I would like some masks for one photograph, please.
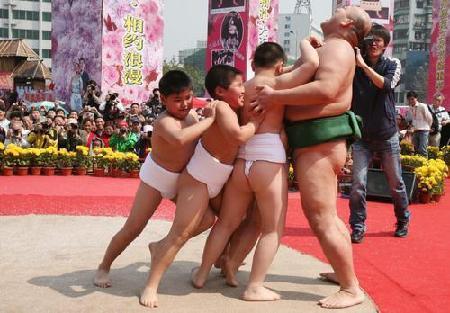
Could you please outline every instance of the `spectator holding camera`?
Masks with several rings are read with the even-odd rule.
[[[82,145],[82,138],[80,132],[78,128],[78,123],[76,119],[68,119],[67,122],[67,131],[65,141],[65,148],[69,151],[76,151],[76,146]]]
[[[5,141],[5,145],[12,144],[24,148],[28,148],[30,145],[26,138],[26,136],[24,133],[23,126],[21,121],[12,121],[9,129],[7,133]]]
[[[100,104],[99,111],[103,114],[103,118],[107,121],[111,121],[115,120],[120,113],[125,111],[124,107],[123,106],[120,102],[118,97],[120,96],[116,93],[112,93],[114,94],[108,94],[106,95],[104,103]]]
[[[85,108],[86,106],[94,108],[99,109],[100,103],[101,102],[99,96],[100,96],[99,91],[96,90],[96,85],[94,81],[90,81],[90,84],[87,85],[86,90],[83,99],[84,104]]]
[[[121,121],[117,126],[117,128],[110,139],[109,144],[112,149],[121,152],[132,152],[137,142],[139,137],[134,133],[129,131],[128,125],[125,121]]]
[[[405,237],[408,233],[408,229],[410,212],[408,208],[409,203],[405,185],[401,175],[400,154],[400,148],[395,108],[394,91],[400,80],[401,69],[400,60],[383,56],[390,41],[390,33],[386,28],[380,25],[374,24],[369,35],[362,44],[365,51],[362,55],[360,49],[356,48],[356,62],[357,66],[353,83],[353,90],[352,111],[362,118],[362,138],[354,142],[352,146],[353,169],[352,178],[352,186],[349,205],[350,209],[350,225],[352,229],[351,239],[353,243],[359,243],[363,240],[366,229],[365,221],[367,216],[366,209],[366,192],[368,168],[375,153],[380,155],[383,170],[387,178],[391,193],[397,222],[395,232],[395,237]]]
[[[143,131],[138,141],[135,146],[135,152],[139,157],[141,160],[145,160],[145,157],[146,159],[148,153],[148,149],[151,148],[151,139],[152,135],[153,127],[152,125],[146,125],[143,127]]]
[[[27,138],[27,140],[30,144],[32,148],[45,148],[50,147],[52,146],[57,147],[57,140],[52,139],[50,135],[50,126],[46,121],[43,122],[34,124],[34,125],[30,133]]]

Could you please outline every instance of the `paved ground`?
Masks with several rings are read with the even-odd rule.
[[[92,281],[95,269],[111,237],[123,224],[124,218],[56,216],[32,216],[0,217],[0,312],[78,312],[147,312],[151,310],[138,305],[138,294],[145,281],[149,258],[146,247],[148,242],[160,238],[167,233],[170,223],[165,221],[152,221],[142,235],[117,260],[112,270],[113,287],[106,289],[100,289],[93,286]],[[329,266],[320,262],[311,256],[301,254],[285,247],[281,247],[267,278],[267,285],[282,294],[282,301],[266,303],[248,303],[238,299],[243,289],[226,287],[218,272],[213,272],[204,290],[196,290],[191,287],[189,280],[191,269],[199,263],[206,234],[192,240],[181,252],[173,265],[167,273],[160,287],[160,307],[157,312],[183,313],[198,312],[242,313],[256,312],[260,313],[291,312],[299,313],[332,312],[316,305],[317,300],[337,290],[337,286],[322,282],[316,278],[318,272],[329,270]],[[371,300],[367,300],[362,304],[351,309],[338,310],[338,312],[371,313],[378,312]],[[239,281],[245,283],[248,276],[249,265],[245,265],[239,275]]]

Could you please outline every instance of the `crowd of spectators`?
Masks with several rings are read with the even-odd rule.
[[[104,101],[100,101],[100,93],[95,82],[90,81],[83,97],[83,107],[81,111],[67,111],[56,103],[55,107],[48,109],[43,106],[26,105],[19,99],[10,105],[6,105],[7,99],[0,99],[0,141],[6,145],[12,143],[20,147],[45,148],[50,147],[65,148],[69,151],[75,151],[77,145],[83,145],[92,149],[98,147],[111,147],[114,151],[125,152],[134,152],[144,159],[151,145],[152,125],[157,116],[165,110],[159,98],[159,90],[155,89],[148,102],[144,103],[133,103],[127,107],[121,104],[117,93],[106,94]]]

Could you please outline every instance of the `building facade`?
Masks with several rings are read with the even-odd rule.
[[[309,37],[312,35],[319,38],[323,37],[322,31],[317,27],[311,24],[310,16],[306,13],[294,13],[290,14],[279,14],[278,21],[278,42],[283,48],[285,52],[289,59],[297,60],[300,56],[298,47],[301,40]]]
[[[430,47],[432,23],[432,14],[433,0],[395,0],[394,9],[393,56],[400,59],[402,66],[403,78],[399,87],[396,91],[396,100],[397,104],[402,104],[406,103],[406,94],[409,89],[415,89],[419,93],[420,101],[425,101],[427,85],[427,77],[426,79],[428,52]],[[417,67],[417,71],[409,67]],[[423,79],[419,77],[420,75],[424,75]],[[405,73],[408,73],[408,77],[406,77]]]
[[[44,64],[51,68],[51,29],[52,25],[51,20],[51,0],[0,0],[0,39],[11,39],[20,38],[25,39],[28,45],[44,60]]]

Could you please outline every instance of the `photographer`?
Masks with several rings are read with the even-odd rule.
[[[395,108],[394,91],[400,80],[401,68],[400,61],[382,56],[390,41],[390,32],[381,25],[374,24],[368,38],[361,44],[365,51],[363,55],[356,48],[356,62],[357,66],[353,83],[353,90],[352,111],[363,119],[362,132],[362,139],[355,141],[352,146],[353,162],[352,187],[349,204],[350,208],[350,223],[352,230],[351,239],[353,243],[359,243],[363,240],[366,229],[365,223],[366,217],[366,192],[368,168],[375,153],[380,155],[383,170],[386,176],[391,191],[395,214],[397,221],[395,232],[396,237],[407,237],[410,212],[408,208],[408,198],[405,185],[401,176],[402,170],[400,164],[400,148]]]
[[[50,134],[50,126],[46,121],[43,122],[34,124],[34,125],[30,133],[27,138],[27,140],[30,144],[32,148],[46,148],[52,146],[58,147],[57,146],[57,140],[51,139]]]
[[[105,102],[100,105],[99,111],[103,114],[103,118],[107,121],[112,121],[116,119],[119,114],[120,113],[125,111],[122,104],[120,102],[118,98],[118,94],[116,93],[112,93],[114,94],[107,94],[105,98]]]
[[[68,119],[67,122],[67,132],[66,137],[65,146],[68,151],[76,151],[76,146],[82,145],[82,141],[80,133],[78,127],[78,122],[74,119]]]
[[[96,85],[91,82],[91,83],[87,85],[85,94],[84,95],[83,99],[84,107],[88,106],[89,107],[96,108],[98,111],[101,102],[99,97],[99,93],[96,89]]]
[[[154,127],[150,125],[146,125],[143,127],[143,131],[138,141],[135,146],[135,152],[139,157],[142,161],[146,158],[148,153],[148,149],[151,148],[151,140],[153,128]]]
[[[115,132],[110,139],[109,143],[111,148],[120,152],[132,152],[138,140],[137,134],[129,132],[128,124],[124,121],[121,121],[118,125],[118,127]]]
[[[24,148],[28,148],[30,145],[26,139],[26,135],[25,137],[23,130],[22,123],[21,121],[13,121],[10,126],[11,126],[7,133],[5,141],[5,145],[12,144],[16,145],[16,146]]]

